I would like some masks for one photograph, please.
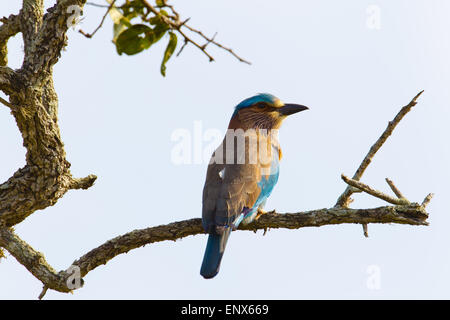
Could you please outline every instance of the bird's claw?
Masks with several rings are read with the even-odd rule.
[[[257,214],[255,218],[255,220],[257,220],[263,215],[267,213],[268,212],[261,209],[258,209]]]

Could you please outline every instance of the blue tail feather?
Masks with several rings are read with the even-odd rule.
[[[223,256],[227,241],[230,234],[230,228],[226,228],[223,233],[219,234],[215,233],[210,233],[209,235],[207,244],[200,273],[203,277],[207,279],[215,277],[218,273],[220,268],[220,264]]]

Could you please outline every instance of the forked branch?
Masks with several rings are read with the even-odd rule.
[[[391,200],[394,199],[376,190],[372,190],[368,185],[360,184],[358,182],[371,162],[377,152],[392,133],[398,124],[409,111],[417,104],[417,100],[424,91],[422,90],[405,106],[400,110],[393,120],[389,122],[387,128],[372,146],[353,176],[351,180],[343,175],[342,178],[348,185],[336,202],[335,207],[340,207],[347,208],[352,201],[353,201],[351,197],[353,193],[363,191],[391,203],[395,203],[387,200],[387,199]],[[391,181],[386,178],[387,182],[400,201],[406,200]],[[368,227],[366,223],[362,223],[364,236],[368,237]]]
[[[374,157],[377,152],[386,141],[392,133],[398,124],[409,111],[417,104],[417,100],[424,91],[422,90],[405,106],[400,110],[393,120],[389,122],[387,127],[380,137],[378,139],[372,146],[353,176],[352,179],[358,181],[362,176]],[[351,196],[354,192],[354,188],[349,185],[341,195],[336,202],[335,206],[342,207],[348,207],[351,201]]]
[[[247,225],[241,225],[238,230],[254,231],[280,228],[289,229],[297,229],[305,227],[316,227],[348,223],[392,223],[427,226],[428,215],[423,205],[411,204],[399,206],[389,206],[367,209],[334,208],[313,210],[312,211],[282,214],[274,212],[268,212],[252,223]],[[148,244],[164,241],[174,241],[189,236],[204,234],[201,219],[197,218],[139,230],[135,230],[110,240],[92,250],[73,262],[72,266],[78,267],[81,277],[119,255]],[[51,289],[61,292],[68,292],[72,290],[68,285],[71,273],[64,271],[56,272],[45,260],[44,256],[23,241],[11,230],[7,228],[0,228],[0,245],[6,249],[37,278],[44,284],[44,292]]]

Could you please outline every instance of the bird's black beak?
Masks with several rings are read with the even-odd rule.
[[[310,109],[309,108],[303,105],[295,104],[285,104],[283,107],[279,108],[279,113],[282,115],[287,116],[306,110]]]

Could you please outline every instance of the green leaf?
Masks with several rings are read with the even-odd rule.
[[[169,32],[170,39],[165,51],[162,62],[161,67],[161,73],[164,77],[166,74],[166,64],[173,54],[176,48],[177,44],[177,37],[175,33],[171,32]]]
[[[149,48],[154,42],[155,35],[152,28],[142,24],[133,25],[126,30],[120,33],[117,37],[115,42],[117,51],[120,56],[123,52],[128,55],[133,55],[138,53],[144,50]]]
[[[165,5],[163,0],[157,0],[155,1],[157,6],[160,7],[166,6]]]
[[[123,32],[127,27],[131,27],[132,25],[129,18],[125,17],[117,8],[114,7],[110,9],[109,14],[114,24],[113,29],[113,42],[115,43],[119,34]],[[113,0],[107,0],[107,2],[111,4]]]
[[[117,20],[116,19],[117,23],[114,23],[113,28],[113,42],[116,43],[116,41],[119,35],[126,29],[132,26],[132,25],[129,21],[129,20],[124,17],[123,17]]]
[[[166,33],[170,28],[167,24],[163,23],[159,24],[157,24],[153,29],[153,30],[155,37],[154,43],[160,40]]]
[[[124,5],[120,6],[120,8],[125,16],[129,16],[128,15],[133,13],[135,16],[144,14],[144,8],[145,8],[141,0],[134,0],[130,1],[127,1]]]

